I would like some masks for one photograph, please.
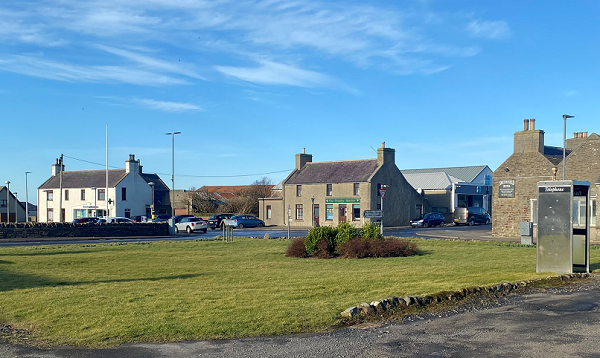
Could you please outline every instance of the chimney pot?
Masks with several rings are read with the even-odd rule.
[[[535,119],[533,118],[531,119],[530,120],[530,130],[535,130]]]
[[[305,149],[304,146],[302,149],[302,153],[305,154]]]
[[[529,119],[524,119],[524,131],[528,131],[529,129]]]
[[[573,138],[578,138],[578,133],[577,132],[573,132]]]
[[[383,142],[382,141],[381,148],[385,148],[385,142]]]
[[[587,132],[583,132],[584,138],[587,138],[588,136],[588,132],[586,131]]]

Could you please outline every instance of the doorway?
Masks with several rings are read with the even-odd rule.
[[[317,204],[316,203],[313,207],[313,212],[314,224],[315,226],[319,226],[319,205]]]
[[[347,208],[345,204],[340,204],[339,207],[339,222],[346,222],[347,218]]]

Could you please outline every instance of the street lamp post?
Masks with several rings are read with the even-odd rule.
[[[29,222],[29,215],[28,192],[28,180],[27,175],[32,172],[27,171],[25,172],[26,182],[26,205],[26,218],[25,222]]]
[[[155,219],[154,196],[154,190],[155,184],[154,182],[150,182],[147,184],[151,186],[152,193],[151,210],[151,219],[153,220]]]
[[[314,196],[312,196],[311,199],[311,212],[312,222],[311,227],[314,227],[315,225],[314,217],[315,219],[314,212]]]
[[[574,116],[565,114],[563,114],[564,125],[563,142],[563,178],[561,179],[565,180],[565,174],[566,164],[565,160],[566,156],[566,126],[567,118],[574,118]]]
[[[19,205],[18,198],[18,194],[19,193],[15,192],[13,194],[15,197],[15,223],[19,222],[18,221],[18,203]]]
[[[174,210],[173,206],[174,204],[174,193],[175,189],[174,182],[174,137],[176,134],[180,134],[182,132],[177,131],[175,132],[166,133],[166,135],[171,135],[172,137],[172,187],[172,192],[170,196],[172,215],[174,215]]]
[[[10,198],[9,194],[10,190],[10,181],[6,180],[8,181],[5,181],[5,184],[7,184],[7,192],[6,196],[7,198],[7,223],[10,223]]]

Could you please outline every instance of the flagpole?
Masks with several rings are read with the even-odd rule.
[[[106,161],[105,182],[105,194],[106,212],[106,216],[108,222],[109,213],[109,209],[108,196],[109,198],[108,191],[109,184],[108,169],[108,123],[106,126]]]

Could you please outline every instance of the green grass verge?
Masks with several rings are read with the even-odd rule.
[[[325,331],[337,325],[340,311],[362,302],[369,302],[392,295],[421,295],[478,285],[483,286],[505,281],[516,281],[548,276],[535,273],[535,248],[507,244],[414,239],[421,251],[420,255],[410,257],[351,260],[347,259],[324,260],[288,258],[284,256],[288,241],[237,238],[233,243],[198,241],[20,247],[0,248],[0,322],[33,331],[30,341],[38,345],[71,345],[103,347],[130,342],[153,342],[278,335],[302,332]],[[592,263],[600,261],[600,250],[592,250]]]

